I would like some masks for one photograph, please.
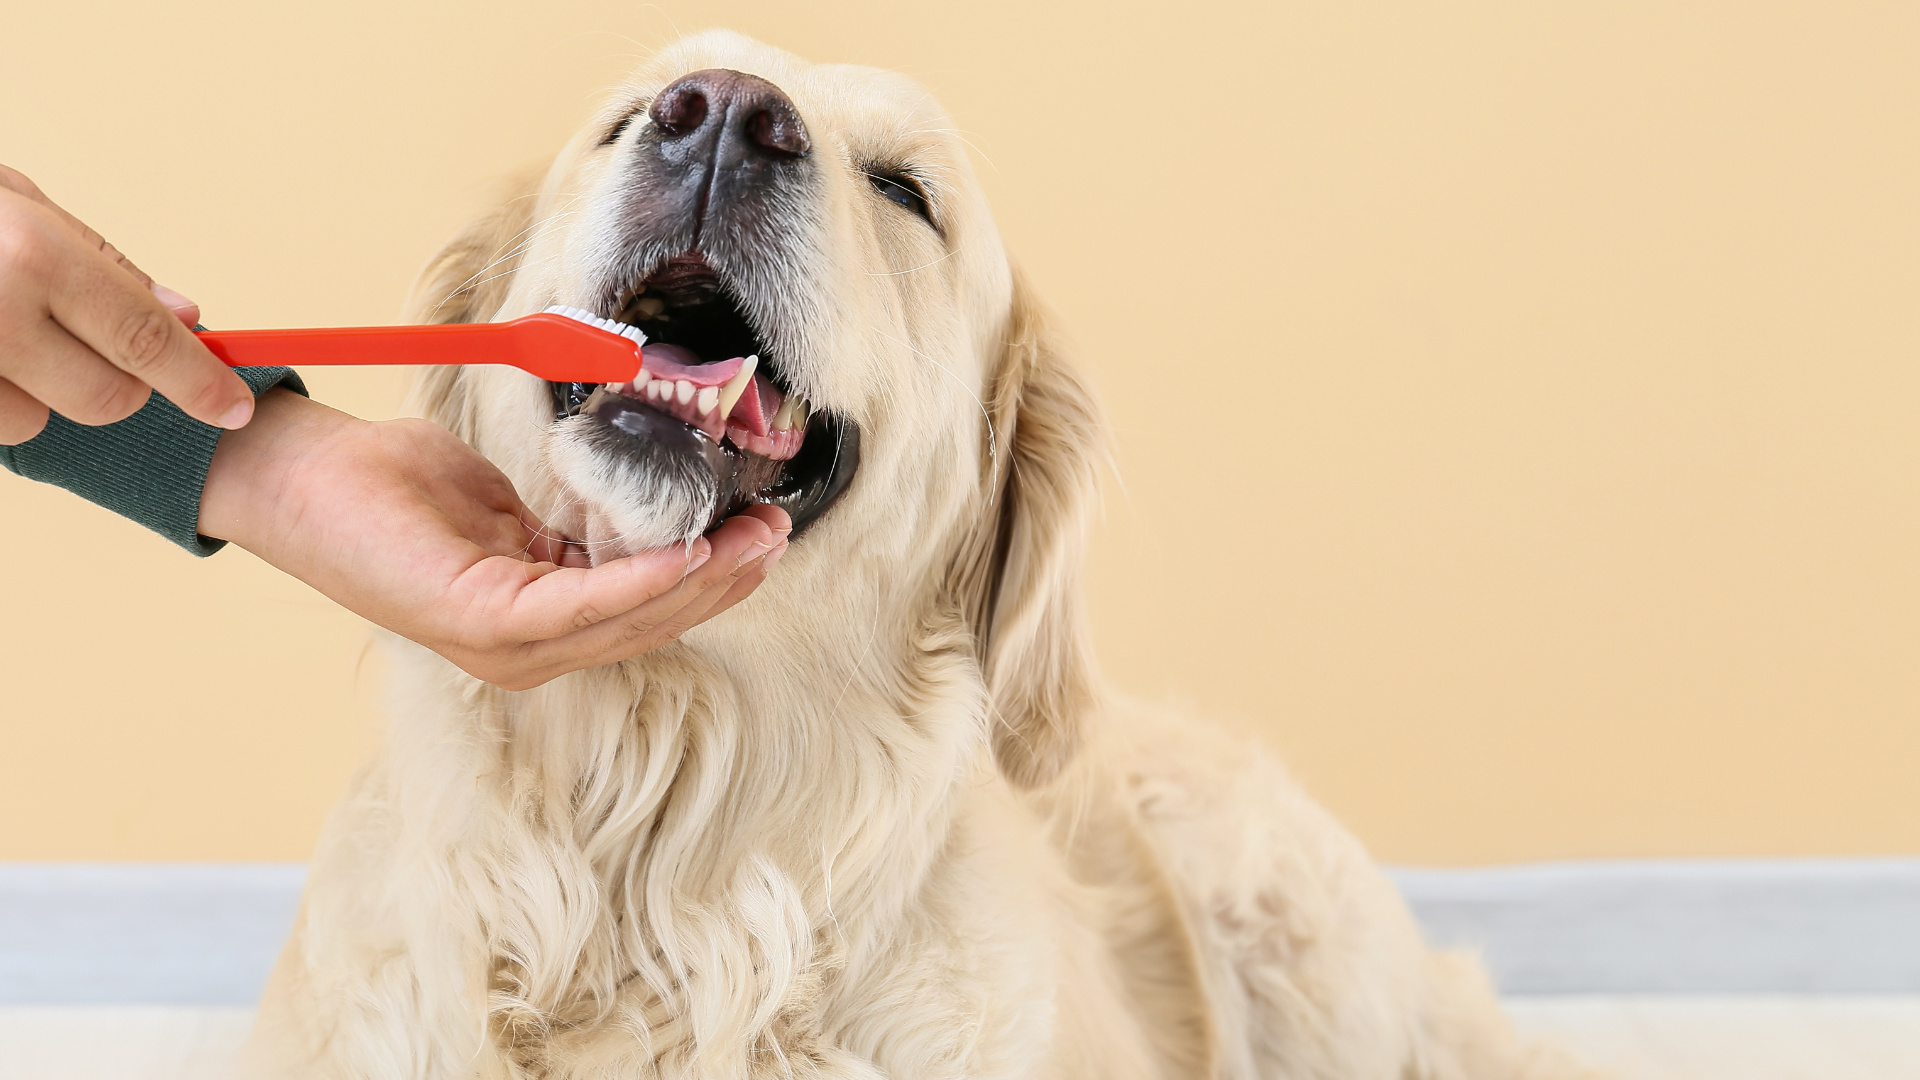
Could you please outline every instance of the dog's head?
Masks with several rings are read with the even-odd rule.
[[[793,514],[796,540],[779,570],[744,607],[688,635],[690,643],[766,654],[781,639],[849,643],[949,607],[971,632],[997,714],[996,755],[1017,781],[1044,780],[1070,751],[1094,682],[1079,613],[1078,568],[1102,439],[1090,394],[1060,358],[1039,311],[1009,264],[959,140],[930,97],[902,77],[861,67],[814,65],[734,35],[711,32],[662,51],[569,143],[536,187],[457,237],[428,268],[412,303],[422,321],[506,320],[562,303],[636,326],[648,335],[646,378],[617,388],[544,383],[511,369],[446,369],[422,375],[416,404],[500,464],[536,508],[601,559],[688,539],[747,502],[776,502]]]

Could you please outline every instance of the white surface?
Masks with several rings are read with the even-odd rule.
[[[1532,1036],[1554,1039],[1631,1080],[1913,1080],[1920,1077],[1920,995],[1908,996],[1744,997],[1555,997],[1511,999],[1509,1005],[1521,1029]],[[6,1080],[219,1080],[245,1038],[251,1010],[228,1008],[66,1006],[0,1008],[0,1073]]]
[[[1561,996],[1509,999],[1508,1006],[1522,1032],[1567,1046],[1592,1063],[1613,1069],[1631,1080],[1920,1080],[1920,996],[1833,995],[1829,996]]]
[[[0,1006],[0,1078],[7,1080],[224,1080],[250,1028],[253,1009],[234,1007],[110,1006]]]

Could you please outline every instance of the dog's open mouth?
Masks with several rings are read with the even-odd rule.
[[[700,253],[675,256],[610,305],[615,320],[640,328],[646,335],[643,370],[632,382],[615,385],[550,383],[558,418],[586,414],[627,437],[659,444],[657,450],[693,452],[710,466],[717,484],[710,526],[751,502],[781,505],[793,517],[795,534],[828,508],[848,486],[859,461],[859,429],[850,420],[815,410],[784,381],[777,362],[725,282]]]

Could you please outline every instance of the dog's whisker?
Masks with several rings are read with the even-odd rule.
[[[894,277],[914,273],[932,267],[959,253],[960,247],[955,247],[939,257],[929,262],[905,270],[885,272],[868,272],[868,276],[877,277]]]
[[[562,209],[540,221],[531,223],[508,238],[497,246],[489,262],[457,286],[436,304],[429,316],[429,322],[453,299],[503,275],[497,275],[476,281],[496,267],[519,258],[537,238],[534,234],[539,230],[550,227],[552,223],[578,212]],[[578,195],[572,201],[578,201]]]
[[[998,166],[986,152],[986,151],[964,134],[967,129],[955,128],[927,128],[915,130],[915,134],[932,134],[949,135],[973,149],[990,167],[999,172]]]

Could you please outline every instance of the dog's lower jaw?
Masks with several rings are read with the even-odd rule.
[[[594,565],[642,552],[693,540],[705,530],[714,515],[718,494],[714,478],[694,462],[682,461],[669,454],[651,454],[643,457],[608,452],[586,418],[576,417],[556,423],[546,436],[545,453],[547,466],[560,483],[564,502],[551,517],[551,525],[582,540]]]

